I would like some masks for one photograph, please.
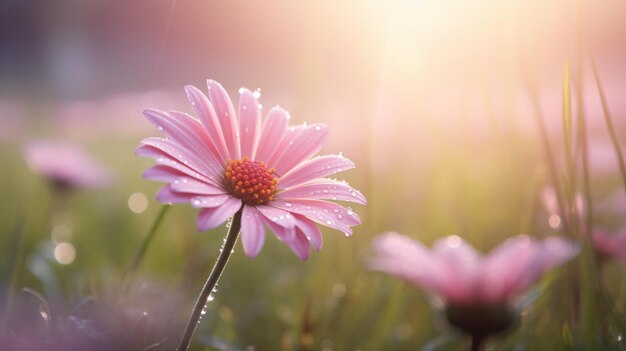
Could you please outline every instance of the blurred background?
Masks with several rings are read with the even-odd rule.
[[[190,83],[204,90],[207,77],[221,82],[236,102],[238,88],[260,89],[264,109],[279,104],[292,112],[292,123],[323,122],[331,126],[330,138],[322,153],[344,152],[358,167],[341,176],[365,194],[370,205],[355,209],[364,221],[351,239],[325,229],[325,248],[303,263],[271,236],[257,259],[244,258],[239,245],[198,332],[198,350],[373,350],[458,349],[461,338],[450,334],[419,290],[364,268],[373,236],[390,229],[407,234],[429,245],[437,237],[457,233],[484,252],[511,235],[525,233],[538,237],[560,233],[560,222],[548,222],[551,212],[541,205],[542,191],[550,182],[537,123],[538,110],[542,114],[560,173],[565,171],[562,135],[562,103],[564,68],[569,61],[573,85],[573,114],[586,117],[589,138],[593,201],[597,201],[596,225],[612,232],[622,227],[626,202],[589,60],[595,59],[623,147],[626,134],[626,1],[375,1],[147,1],[61,0],[53,2],[6,0],[0,2],[0,171],[0,296],[4,304],[4,316],[20,340],[45,340],[73,329],[90,340],[127,333],[124,322],[143,330],[145,345],[166,349],[177,339],[192,302],[216,257],[225,228],[199,234],[195,228],[195,211],[187,206],[175,206],[166,217],[129,291],[120,292],[124,274],[160,208],[154,197],[159,185],[144,180],[140,174],[153,162],[132,155],[142,138],[159,135],[141,115],[145,107],[191,112],[182,87]],[[29,169],[24,159],[24,144],[42,139],[68,142],[81,147],[108,170],[112,181],[102,188],[60,193]],[[496,349],[553,349],[563,347],[561,336],[567,312],[531,312],[514,336],[496,341]],[[624,307],[626,294],[620,264],[613,264],[604,278],[617,306]],[[617,341],[621,345],[621,331],[611,330]],[[39,297],[21,290],[23,286],[38,292]],[[38,327],[24,331],[20,323]],[[42,300],[49,305],[42,318]]]

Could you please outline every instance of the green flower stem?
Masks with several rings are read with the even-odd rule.
[[[228,232],[219,256],[198,297],[189,319],[177,351],[187,351],[190,345],[191,340],[200,319],[203,310],[221,275],[230,257],[240,232],[241,224],[242,208],[234,215]]]
[[[126,287],[129,288],[131,284],[133,278],[136,271],[144,257],[147,250],[163,220],[163,219],[171,206],[167,205],[163,205],[161,209],[152,225],[149,230],[149,231],[140,248],[137,252],[128,270],[127,271],[123,280],[127,283]]]
[[[560,181],[561,179],[558,172],[554,155],[550,142],[550,139],[545,122],[545,116],[544,116],[540,106],[539,96],[537,90],[529,83],[528,85],[530,98],[533,106],[535,119],[539,128],[540,136],[547,163],[549,175],[552,181],[557,197],[558,212],[561,214],[563,222],[563,230],[566,235],[572,235],[570,224],[570,215],[568,207],[565,203],[564,196],[560,186]]]
[[[613,122],[612,117],[608,108],[608,104],[604,90],[601,84],[600,78],[593,57],[591,57],[591,63],[602,104],[606,125],[613,145],[617,156],[620,171],[623,183],[624,189],[626,192],[626,166],[620,144],[618,140],[617,136]]]
[[[474,334],[471,338],[469,351],[481,351],[483,348],[483,342],[484,338],[482,336]]]
[[[584,222],[581,231],[582,250],[581,259],[582,269],[581,314],[583,333],[583,337],[588,347],[592,347],[595,342],[595,336],[599,320],[597,312],[597,293],[598,289],[597,270],[594,253],[592,239],[593,209],[591,190],[589,159],[589,149],[588,136],[586,122],[586,117],[584,113],[584,98],[582,71],[580,63],[578,69],[579,74],[576,84],[578,120],[578,128],[577,128],[579,144],[581,149],[583,194],[586,208],[582,214]]]

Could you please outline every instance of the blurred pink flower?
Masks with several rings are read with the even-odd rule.
[[[578,246],[573,242],[556,237],[549,237],[542,241],[538,241],[525,235],[521,235],[507,240],[494,249],[489,255],[483,257],[461,238],[455,235],[437,240],[433,245],[433,249],[429,250],[420,243],[408,237],[392,232],[378,237],[373,245],[378,255],[370,263],[370,268],[397,276],[440,297],[449,305],[491,305],[506,304],[529,287],[547,271],[574,257],[579,251]]]
[[[65,188],[81,187],[88,188],[103,187],[109,185],[112,180],[112,176],[111,171],[103,166],[83,151],[77,146],[68,143],[53,141],[35,141],[27,144],[23,149],[23,155],[29,167],[35,172],[45,177],[56,185]]]
[[[592,236],[592,240],[595,251],[599,259],[604,260],[610,259],[619,260],[626,260],[626,227],[615,233],[611,234],[599,229],[594,229]]]
[[[327,126],[320,124],[288,126],[289,112],[279,107],[272,108],[265,119],[261,119],[261,107],[254,92],[241,88],[237,114],[228,94],[217,81],[208,80],[208,98],[198,88],[186,86],[187,96],[198,118],[176,111],[166,112],[154,109],[143,111],[146,118],[165,134],[165,138],[146,138],[135,154],[154,158],[157,164],[144,172],[145,178],[169,183],[158,192],[157,199],[164,203],[189,203],[200,210],[197,220],[197,228],[203,231],[217,227],[241,209],[242,213],[241,233],[243,248],[247,256],[252,257],[259,253],[265,240],[265,226],[269,227],[301,259],[306,259],[310,253],[310,245],[318,251],[322,245],[322,236],[317,223],[351,234],[351,227],[360,224],[358,216],[350,209],[325,200],[336,200],[366,204],[365,198],[345,182],[322,178],[355,167],[351,161],[339,154],[310,158],[320,150],[328,134]]]

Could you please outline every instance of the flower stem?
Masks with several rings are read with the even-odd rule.
[[[533,106],[535,119],[539,128],[540,136],[547,163],[549,175],[552,181],[557,197],[558,212],[561,214],[563,221],[563,231],[568,235],[572,235],[570,228],[569,212],[568,207],[565,203],[564,197],[560,185],[560,177],[558,172],[554,155],[550,142],[550,138],[546,127],[545,118],[541,109],[538,92],[536,88],[529,82],[528,87],[531,102]]]
[[[177,350],[180,351],[187,351],[189,347],[193,334],[199,322],[200,317],[209,297],[213,291],[221,275],[232,252],[240,231],[241,223],[242,207],[233,217],[230,228],[225,239],[221,252],[199,295],[192,312]]]
[[[475,334],[471,337],[470,347],[469,350],[472,351],[481,351],[482,349],[484,339],[482,336]]]
[[[159,227],[164,217],[168,210],[171,206],[164,205],[161,209],[152,225],[141,246],[137,252],[130,266],[126,272],[124,277],[122,281],[126,281],[126,290],[130,287],[133,277],[143,258]]]

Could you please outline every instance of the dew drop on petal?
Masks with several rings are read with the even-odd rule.
[[[530,244],[530,238],[526,235],[522,234],[517,237],[516,240],[517,245],[522,248],[527,248]]]
[[[459,236],[455,235],[451,235],[447,237],[446,242],[448,246],[452,248],[456,248],[460,246],[461,242],[461,238]]]

